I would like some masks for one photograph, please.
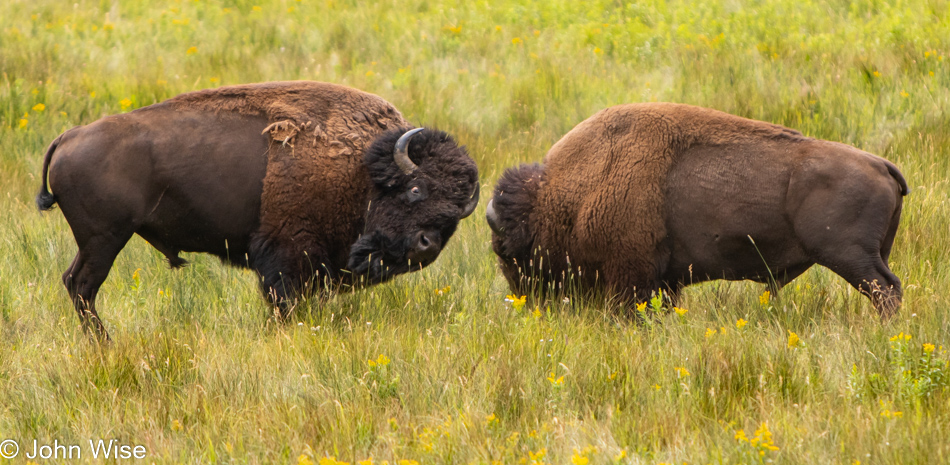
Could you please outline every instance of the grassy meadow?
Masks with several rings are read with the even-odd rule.
[[[147,448],[145,463],[459,464],[812,464],[950,463],[950,253],[950,3],[946,0],[714,0],[706,2],[449,1],[257,0],[96,1],[6,0],[0,6],[0,377],[0,440],[18,440],[21,455],[1,463],[25,463],[33,444],[83,444],[82,461],[93,461],[86,442],[102,438]],[[61,212],[38,213],[34,205],[44,150],[62,130],[193,90],[230,84],[289,79],[325,80],[373,92],[393,103],[415,124],[445,129],[466,145],[481,170],[484,202],[461,226],[435,265],[377,287],[304,303],[289,323],[275,323],[250,271],[226,267],[213,257],[184,253],[191,266],[170,271],[161,255],[136,236],[122,252],[98,297],[99,311],[116,344],[102,350],[85,339],[60,278],[77,249]],[[678,310],[639,326],[604,301],[506,302],[507,286],[496,268],[484,212],[491,186],[507,166],[540,159],[553,142],[582,120],[610,104],[674,100],[790,126],[811,136],[849,143],[895,161],[911,185],[890,265],[906,286],[900,315],[881,323],[868,300],[827,269],[815,267],[771,298],[755,283],[717,281],[688,288]]]

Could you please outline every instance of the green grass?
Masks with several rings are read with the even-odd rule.
[[[328,463],[330,456],[344,462],[495,463],[945,463],[950,461],[950,353],[950,270],[947,251],[950,237],[950,3],[945,0],[844,1],[578,2],[267,1],[12,1],[0,5],[0,396],[0,438],[21,441],[21,456],[32,442],[78,444],[104,437],[147,446],[149,463]],[[904,306],[897,318],[881,323],[867,300],[827,269],[813,268],[767,304],[759,301],[765,287],[745,282],[712,282],[686,289],[683,316],[671,313],[640,327],[603,302],[529,303],[518,311],[504,301],[508,288],[495,267],[483,205],[459,230],[435,265],[382,286],[302,304],[291,323],[275,324],[250,272],[223,266],[211,257],[191,254],[192,266],[170,271],[158,253],[136,238],[120,255],[97,303],[116,344],[102,351],[85,339],[59,279],[76,250],[68,226],[58,211],[40,215],[33,205],[44,150],[56,135],[69,127],[204,87],[281,79],[311,79],[340,83],[376,93],[395,104],[415,124],[439,127],[457,136],[479,164],[486,194],[505,167],[540,159],[553,142],[583,119],[611,104],[654,100],[690,103],[790,126],[809,135],[844,142],[887,157],[900,167],[912,188],[892,255],[892,268],[905,284]]]

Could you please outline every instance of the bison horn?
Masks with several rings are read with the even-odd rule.
[[[500,235],[502,232],[502,228],[498,224],[498,219],[497,214],[493,206],[493,199],[488,202],[486,213],[486,218],[489,225],[493,232]]]
[[[476,177],[474,189],[469,201],[465,206],[461,214],[460,219],[463,219],[471,215],[474,211],[478,203],[479,199],[479,192],[480,188],[479,183]]]
[[[404,174],[409,175],[419,167],[413,163],[409,157],[407,148],[411,138],[417,133],[423,130],[425,128],[416,128],[406,132],[396,141],[394,152],[394,160],[396,164]]]

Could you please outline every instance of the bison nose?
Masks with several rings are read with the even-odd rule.
[[[421,231],[416,234],[411,246],[408,256],[409,260],[416,263],[427,264],[434,260],[440,252],[441,244],[440,235],[436,232],[430,231]]]

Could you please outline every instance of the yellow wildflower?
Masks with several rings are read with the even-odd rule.
[[[564,376],[561,376],[555,379],[555,374],[556,373],[552,372],[547,379],[550,381],[553,386],[558,386],[562,385],[564,380]]]
[[[770,291],[766,290],[759,297],[759,301],[761,306],[764,307],[768,306],[770,299],[771,296]]]
[[[690,372],[684,367],[674,367],[674,370],[677,372],[678,378],[682,378],[690,376]]]
[[[681,316],[684,316],[688,311],[687,309],[678,307],[674,307],[674,312]]]
[[[45,110],[45,105],[42,103],[38,103],[32,107],[32,110],[37,112],[41,112]]]
[[[325,457],[320,459],[318,463],[320,465],[349,465],[349,462],[338,461],[334,456]],[[312,464],[314,462],[308,460],[308,465]],[[307,457],[302,455],[301,457]]]
[[[522,295],[520,298],[514,295],[507,295],[504,301],[511,303],[513,308],[517,311],[521,309],[525,304],[526,300],[526,296]]]
[[[252,11],[257,12],[263,11],[261,10],[263,9],[259,6],[256,5],[252,6]]]
[[[367,363],[371,368],[377,367],[381,367],[385,366],[389,364],[391,360],[386,356],[382,354],[375,360],[368,360]]]
[[[747,321],[747,320],[741,318],[736,321],[736,328],[739,329],[743,328],[748,322]]]
[[[19,128],[21,129],[26,128],[29,122],[28,119],[24,118],[21,118],[19,121]]]
[[[620,451],[620,453],[614,456],[614,461],[620,461],[625,458],[627,457],[627,453],[625,449],[624,449]]]
[[[197,47],[195,46],[190,46],[186,51],[186,55],[192,55],[197,53],[198,51]]]
[[[905,98],[909,97],[910,94],[904,90],[903,89],[900,93],[901,97]]]
[[[132,103],[132,102],[129,98],[125,98],[121,100],[120,99],[119,103],[122,110],[126,110],[131,107]]]
[[[174,431],[180,431],[184,428],[183,427],[180,421],[176,419],[172,421],[171,428]]]
[[[531,452],[529,449],[529,456],[531,460],[536,462],[541,460],[546,454],[546,448],[542,448],[536,452]]]
[[[517,45],[521,43],[522,41],[523,40],[519,37],[516,37],[511,40],[511,41],[513,45]]]
[[[574,465],[589,465],[589,458],[584,455],[582,455],[574,448],[574,452],[571,458],[571,463]]]
[[[934,352],[935,348],[935,345],[930,343],[924,343],[922,347],[924,352],[929,354]]]
[[[370,457],[365,460],[359,461],[356,463],[359,465],[374,465],[374,462],[372,457]]]
[[[787,329],[788,333],[787,347],[792,348],[797,348],[801,342],[799,336],[795,333]]]
[[[912,339],[912,337],[910,334],[906,334],[902,332],[898,333],[900,334],[894,336],[889,339],[893,342],[908,341]]]
[[[712,336],[716,334],[717,331],[715,329],[711,328],[707,328],[706,333],[705,331],[705,336],[707,339],[712,337]]]
[[[448,294],[451,290],[451,286],[447,286],[441,289],[437,289],[436,292],[437,295],[442,296]]]

